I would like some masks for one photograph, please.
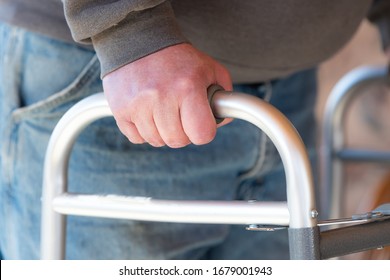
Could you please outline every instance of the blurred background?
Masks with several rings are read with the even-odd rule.
[[[372,87],[352,102],[346,118],[346,141],[348,147],[390,151],[390,89],[382,87]],[[367,21],[362,23],[358,31],[348,45],[330,59],[321,65],[319,72],[319,93],[317,111],[317,119],[322,122],[325,103],[332,88],[338,80],[350,70],[363,65],[388,65],[388,60],[382,51],[378,30]],[[367,163],[347,163],[345,170],[345,181],[344,186],[346,194],[345,211],[347,216],[359,213],[364,213],[373,209],[380,199],[390,203],[390,165]],[[373,258],[378,259],[390,259],[390,251],[389,248],[364,254],[355,254],[344,258],[365,259]]]

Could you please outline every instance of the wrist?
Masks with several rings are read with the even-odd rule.
[[[168,1],[151,9],[136,12],[129,14],[127,18],[111,28],[93,37],[92,41],[98,57],[101,63],[102,77],[111,72],[127,64],[153,53],[170,46],[182,43],[187,41],[182,34],[175,19],[170,3]]]

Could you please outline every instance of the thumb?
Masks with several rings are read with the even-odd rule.
[[[233,87],[231,77],[228,71],[222,66],[218,64],[216,67],[215,74],[216,80],[216,84],[222,88],[222,90],[227,91],[232,91]],[[217,126],[218,128],[223,126],[233,121],[233,119],[231,118],[226,118],[220,119],[216,118],[217,122]]]

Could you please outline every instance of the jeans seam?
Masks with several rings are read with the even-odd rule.
[[[13,140],[15,128],[13,124],[11,117],[3,129],[3,133],[4,139],[7,139],[9,141],[3,141],[4,145],[2,149],[2,165],[4,162],[8,163],[2,166],[3,174],[3,182],[7,187],[5,188],[9,189],[12,181],[14,168],[13,163],[13,159],[15,155],[15,144]],[[24,32],[16,28],[12,28],[9,35],[12,39],[8,41],[10,41],[10,45],[8,49],[13,51],[11,53],[7,53],[4,58],[6,64],[11,55],[14,59],[21,57],[14,54],[19,52],[23,49],[24,41],[22,38]],[[20,63],[14,63],[14,65],[17,65],[15,69],[19,74],[20,70]],[[20,84],[20,81],[17,81],[17,84]],[[15,91],[19,88],[15,87]],[[11,80],[10,78],[5,80]],[[20,75],[17,76],[20,77]],[[8,168],[5,167],[8,166]]]
[[[5,143],[3,150],[3,154],[7,160],[3,159],[1,160],[8,163],[2,168],[4,171],[4,183],[9,190],[13,184],[14,178],[14,161],[17,151],[16,149],[18,141],[18,133],[19,123],[24,120],[29,116],[38,117],[49,113],[47,112],[41,112],[43,109],[54,108],[66,100],[66,101],[70,101],[82,95],[82,91],[79,93],[72,96],[73,93],[78,91],[90,81],[92,77],[98,75],[99,64],[95,55],[80,73],[78,77],[68,86],[53,96],[40,102],[38,102],[30,106],[14,110],[11,114],[9,121],[4,129]],[[53,98],[52,102],[49,98]],[[6,169],[5,166],[9,166]]]

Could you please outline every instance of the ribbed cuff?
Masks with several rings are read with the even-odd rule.
[[[171,5],[168,1],[156,7],[138,12],[132,12],[122,21],[118,24],[93,37],[92,41],[101,64],[101,77],[129,63],[169,46],[187,42],[186,38],[182,34],[176,21],[174,15]]]

